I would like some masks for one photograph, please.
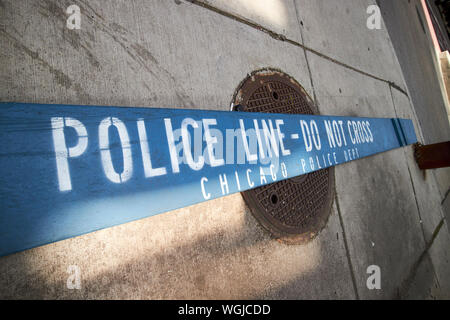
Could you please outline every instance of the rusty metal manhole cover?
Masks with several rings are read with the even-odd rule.
[[[326,224],[330,213],[334,192],[334,167],[314,172],[242,192],[243,197],[256,219],[278,239],[286,243],[304,243],[314,238]],[[236,111],[299,114],[318,114],[317,109],[305,90],[292,78],[286,74],[274,69],[264,69],[253,72],[241,83],[233,98],[233,104],[238,107],[233,109]]]

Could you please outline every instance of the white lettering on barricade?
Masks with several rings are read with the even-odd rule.
[[[88,138],[86,128],[79,120],[68,117],[64,118],[62,117],[53,117],[51,119],[53,138],[54,148],[56,157],[56,161],[59,185],[59,191],[68,191],[72,190],[71,179],[69,169],[68,158],[74,158],[79,156],[84,153],[88,145]],[[76,132],[78,136],[78,145],[68,148],[67,147],[64,132],[64,127],[72,127]]]
[[[343,121],[341,120],[324,120],[325,127],[330,148],[342,147],[342,144],[347,145],[345,134],[343,127]]]
[[[181,132],[183,144],[183,151],[185,155],[188,164],[190,168],[197,171],[202,169],[204,165],[204,159],[202,155],[198,155],[198,160],[195,162],[191,150],[191,141],[187,126],[191,126],[195,129],[199,127],[198,123],[194,120],[190,118],[187,118],[182,121]]]
[[[247,139],[247,132],[246,132],[244,124],[243,119],[239,119],[240,128],[242,137],[243,145],[247,159],[249,162],[258,160],[258,158],[257,154],[254,154],[250,153],[248,140]]]
[[[139,119],[137,122],[138,132],[141,150],[145,177],[148,178],[159,176],[167,174],[166,167],[153,168],[150,155],[149,144],[147,137],[146,127],[143,119]]]
[[[270,174],[272,183],[278,179],[277,174],[280,166],[278,161],[279,157],[291,156],[291,152],[285,145],[285,135],[281,129],[285,122],[279,118],[274,120],[275,128],[271,119],[252,119],[253,128],[246,129],[243,119],[239,119],[239,129],[227,129],[226,139],[232,139],[231,143],[224,142],[219,129],[217,120],[212,118],[195,120],[187,116],[181,120],[180,129],[173,130],[171,118],[163,118],[169,155],[173,173],[179,173],[182,159],[192,171],[200,171],[207,165],[212,168],[234,163],[235,146],[234,139],[240,137],[247,162],[258,162],[258,154],[250,152],[250,142],[256,142],[255,150],[259,150],[259,161],[270,160],[267,167],[260,166],[259,185],[268,183],[266,176]],[[114,117],[107,117],[99,123],[99,147],[104,173],[109,180],[115,183],[124,183],[130,179],[133,171],[132,153],[127,129],[123,121]],[[88,138],[85,126],[78,120],[71,118],[51,118],[60,192],[72,190],[68,159],[80,156],[86,150]],[[136,122],[144,177],[151,178],[167,175],[167,170],[165,166],[153,168],[146,125],[144,119],[140,118]],[[323,152],[301,159],[298,171],[301,174],[339,164],[337,152]],[[306,153],[322,151],[321,131],[315,120],[303,120],[299,121]],[[326,134],[329,150],[344,147],[348,144],[342,120],[323,120],[323,132]],[[352,144],[357,145],[374,142],[369,121],[347,120],[348,133]],[[123,172],[119,174],[115,170],[110,152],[109,131],[112,125],[118,132],[123,155]],[[64,127],[71,127],[75,129],[78,137],[78,144],[70,148],[66,146]],[[345,161],[351,161],[360,157],[357,147],[341,149]],[[222,172],[218,177],[222,196],[231,192],[226,174]],[[201,177],[200,181],[202,196],[206,200],[212,197],[211,192],[206,192],[205,183],[209,181],[207,177]],[[198,137],[192,154],[193,144],[189,128],[194,129],[194,135],[204,130],[203,139]],[[250,175],[252,169],[245,171],[249,188],[253,188],[255,184]],[[234,171],[236,190],[241,191],[241,184],[238,171]],[[286,163],[281,162],[281,174],[284,179],[288,177]],[[215,154],[223,155],[223,146],[233,157],[219,157]],[[290,134],[293,140],[298,140],[298,134]],[[202,139],[205,143],[205,153],[198,149],[202,149]],[[238,160],[237,165],[245,163]],[[182,140],[176,145],[177,139]],[[184,156],[180,157],[182,151]]]
[[[99,145],[102,163],[105,175],[111,181],[115,183],[123,183],[130,179],[133,171],[132,156],[130,142],[126,126],[120,119],[107,117],[101,121],[99,127]],[[115,171],[112,161],[111,156],[109,138],[109,128],[111,125],[115,127],[119,134],[123,155],[123,170],[120,174]]]
[[[176,151],[175,142],[173,134],[171,119],[165,118],[164,120],[165,124],[165,128],[167,137],[167,142],[170,155],[171,165],[172,163],[172,169],[173,173],[177,173],[180,172],[178,155]]]
[[[281,151],[283,156],[288,156],[291,154],[289,149],[287,149],[285,148],[283,140],[285,137],[284,133],[281,132],[281,126],[284,125],[284,121],[282,119],[279,119],[275,120],[280,147]]]
[[[225,162],[223,158],[217,159],[214,154],[213,150],[214,146],[218,142],[217,137],[212,136],[210,130],[209,126],[217,125],[217,123],[216,119],[203,119],[203,123],[205,134],[205,138],[211,167],[224,166]]]
[[[0,103],[0,116],[2,120],[0,135],[6,143],[0,159],[1,177],[0,192],[3,196],[0,209],[4,221],[0,226],[0,255],[118,224],[261,186],[403,146],[417,142],[412,121],[403,119],[393,119],[271,114],[196,110],[73,106]],[[50,231],[34,232],[35,228]],[[24,129],[16,130],[18,124]]]
[[[201,184],[202,194],[205,200],[209,200],[211,198],[211,194],[208,192],[207,194],[205,187],[205,183],[209,181],[208,180],[206,177],[202,177],[201,180]]]

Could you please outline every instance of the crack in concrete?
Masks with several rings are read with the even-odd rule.
[[[288,38],[284,35],[276,32],[257,23],[239,15],[225,11],[212,5],[206,1],[202,0],[184,0],[186,1],[204,8],[241,23],[251,27],[267,34],[276,40],[283,41],[293,45],[299,47],[333,63],[376,80],[387,83],[389,85],[405,95],[408,96],[407,92],[393,81],[387,80],[362,70],[358,69],[343,62],[337,60],[303,44],[299,43],[296,41]]]
[[[424,226],[422,222],[422,217],[420,207],[418,201],[414,183],[409,163],[408,164],[406,150],[404,154],[411,184],[418,213],[423,238],[426,245],[424,251],[419,258],[417,262],[412,265],[411,269],[410,274],[402,283],[397,289],[397,298],[400,298],[406,294],[412,283],[415,275],[421,263],[425,257],[429,248],[427,245],[425,230]],[[396,111],[395,102],[391,86],[389,86],[390,93],[395,115],[398,119],[397,109]],[[430,248],[433,241],[434,241],[435,233],[433,233],[430,246]],[[441,226],[442,220],[438,226],[438,233]],[[433,268],[434,277],[437,278]]]
[[[101,68],[100,62],[96,58],[90,50],[92,46],[89,42],[84,39],[87,37],[81,37],[79,33],[68,29],[64,27],[61,35],[63,40],[67,42],[70,45],[77,51],[81,48],[85,53],[90,64],[97,69]],[[63,6],[56,3],[50,0],[45,0],[39,4],[38,11],[41,15],[48,19],[53,19],[53,24],[57,25],[56,21],[65,26],[66,22],[66,17],[64,16],[65,10]],[[90,32],[84,31],[83,35],[85,35],[89,38],[91,42],[94,42],[95,38]]]
[[[313,93],[314,101],[314,103],[316,107],[320,114],[319,105],[317,99],[316,91],[314,85],[313,76],[312,78],[312,73],[307,55],[307,53],[305,49],[303,50],[307,67],[311,85]],[[298,10],[294,0],[293,1],[293,5],[295,10],[298,26],[299,24],[299,30],[302,43],[303,44],[304,42],[303,33],[300,26],[301,24],[299,18]]]
[[[97,26],[99,30],[111,37],[114,42],[121,46],[124,51],[128,54],[130,58],[147,71],[154,77],[160,81],[164,82],[171,87],[174,88],[174,93],[181,104],[193,107],[194,103],[185,92],[173,75],[166,69],[162,67],[157,59],[140,43],[129,41],[130,35],[135,35],[122,26],[115,22],[107,23],[102,16],[83,0],[77,0],[81,6],[85,5],[92,13],[100,19],[94,20],[92,15],[87,15],[88,19]],[[152,69],[155,68],[159,71],[159,73]]]
[[[0,32],[5,36],[5,38],[9,39],[18,50],[21,51],[30,57],[31,59],[36,61],[48,69],[50,73],[54,76],[56,82],[61,86],[67,89],[71,88],[81,97],[89,97],[88,95],[82,88],[78,83],[74,83],[72,79],[66,74],[60,70],[52,66],[46,61],[39,56],[38,52],[34,51],[27,47],[23,44],[17,39],[0,28]]]
[[[441,200],[441,205],[443,205],[447,198],[450,192],[450,187],[446,192],[444,196],[442,202]]]
[[[397,297],[395,298],[400,298],[406,294],[413,283],[415,277],[418,269],[424,259],[428,253],[429,250],[433,244],[442,227],[444,223],[445,218],[442,218],[437,226],[434,231],[430,240],[426,245],[424,250],[417,260],[412,266],[410,270],[409,274],[402,283],[398,289]],[[435,276],[436,280],[439,284],[438,278]]]
[[[102,32],[123,49],[135,64],[143,68],[156,79],[165,83],[170,87],[174,88],[175,95],[181,104],[193,107],[193,102],[177,80],[167,69],[163,68],[155,57],[142,44],[128,40],[135,34],[116,22],[109,22],[104,19],[102,15],[85,0],[73,0],[80,7],[84,17],[86,17],[95,30]],[[99,70],[103,67],[92,50],[95,39],[95,35],[89,31],[84,31],[85,38],[81,37],[77,32],[69,31],[65,28],[66,20],[64,5],[54,0],[44,0],[39,4],[37,12],[46,18],[52,18],[54,25],[62,25],[61,33],[62,39],[77,51],[83,51],[91,65]],[[39,56],[37,52],[31,50],[23,45],[20,40],[7,33],[5,30],[0,30],[12,41],[17,48],[36,60],[49,69],[51,73],[55,76],[57,83],[67,88],[72,87],[79,94],[83,93],[80,84],[76,83],[68,76],[61,71],[53,67]],[[133,71],[137,72],[136,68],[130,67]],[[127,65],[131,65],[127,60]]]
[[[408,162],[407,159],[406,150],[404,153],[405,160],[408,171],[410,180],[413,191],[415,201],[416,205],[418,211],[419,221],[422,221],[422,218],[420,209],[413,180],[411,170]],[[396,117],[398,118],[398,114],[396,109],[395,102],[391,86],[389,86],[390,94],[394,111]],[[420,223],[420,225],[422,232],[423,237],[425,242],[426,242],[426,237],[424,227],[422,223]]]
[[[348,246],[347,237],[345,230],[338,199],[337,191],[335,191],[335,199],[336,207],[338,214],[340,224],[342,229],[344,245],[346,253],[347,260],[349,265],[350,273],[355,294],[357,300],[359,300],[360,299],[359,294],[357,289],[355,273],[354,270],[350,255]]]

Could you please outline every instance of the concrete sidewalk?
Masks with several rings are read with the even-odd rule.
[[[449,115],[442,96],[445,95],[445,85],[440,78],[440,67],[431,36],[431,31],[427,26],[426,16],[420,1],[395,1],[377,0],[380,7],[401,66],[411,101],[417,113],[423,136],[423,143],[431,144],[450,140],[450,130],[447,119]],[[450,217],[450,198],[448,194],[450,183],[450,168],[444,168],[430,171],[435,177],[438,183],[440,194],[445,210],[447,221]]]
[[[410,102],[417,90],[408,84],[384,21],[379,31],[366,28],[368,6],[376,3],[372,0],[210,1],[206,7],[199,1],[146,1],[56,0],[26,1],[0,0],[0,101],[187,108],[228,110],[234,91],[247,74],[264,67],[277,68],[293,76],[315,100],[322,114],[376,117],[401,117],[413,120],[420,142],[433,133],[432,124],[440,122],[439,103],[434,104],[436,112],[419,112],[419,107]],[[341,165],[336,167],[336,196],[328,224],[316,238],[306,245],[284,245],[271,238],[254,219],[239,194],[229,196],[0,258],[0,298],[133,299],[233,298],[332,299],[450,298],[450,234],[441,204],[445,178],[438,182],[434,173],[423,174],[415,164],[411,146]],[[67,30],[65,9],[72,4],[78,4],[82,13],[81,30]],[[367,269],[371,264],[381,267],[381,290],[369,290],[366,285]],[[67,267],[77,265],[81,272],[82,286],[80,290],[67,290]]]

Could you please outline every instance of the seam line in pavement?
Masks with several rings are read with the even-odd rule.
[[[406,150],[405,149],[404,155],[410,179],[418,214],[420,221],[420,226],[425,245],[424,250],[416,262],[412,265],[408,276],[402,281],[397,289],[397,295],[399,299],[408,292],[407,291],[410,287],[413,281],[419,267],[425,257],[428,253],[428,251],[441,228],[443,224],[443,218],[435,229],[433,233],[429,243],[427,243],[424,226],[422,222],[421,212],[419,206],[414,183],[409,163],[408,162]],[[389,86],[390,93],[393,107],[395,115],[398,119],[398,114],[396,109],[395,102],[391,86]],[[433,273],[436,280],[439,286],[439,282],[433,266]]]
[[[340,224],[342,229],[344,244],[347,259],[349,266],[352,282],[352,283],[357,301],[358,300],[360,299],[357,288],[355,275],[354,272],[353,266],[350,255],[348,246],[346,233],[345,230],[341,213],[337,194],[337,192],[335,189],[335,201],[339,219]]]
[[[411,267],[409,274],[402,282],[398,288],[398,298],[402,298],[402,295],[406,294],[412,283],[419,267],[422,262],[426,256],[434,241],[441,229],[446,218],[442,217],[439,223],[436,227],[433,233],[429,242],[427,242],[424,225],[423,224],[420,210],[410,167],[409,163],[408,163],[406,150],[405,149],[404,154],[413,192],[420,221],[420,225],[425,245],[424,251],[421,254],[418,259]],[[394,98],[391,85],[389,87],[394,111],[397,118],[398,118],[397,110],[396,110]],[[439,287],[440,286],[438,277],[434,268],[433,262],[431,262],[433,266],[433,271],[434,277]],[[417,117],[414,111],[410,102],[411,109],[415,117]],[[446,192],[446,196],[447,196],[450,189]],[[439,193],[440,193],[439,187],[438,189]],[[442,201],[441,207],[443,203]]]
[[[408,163],[407,163],[407,167],[411,183],[415,200],[416,205],[418,212],[418,214],[420,221],[419,221],[422,232],[423,237],[426,244],[426,239],[425,232],[422,219],[420,210],[416,194],[414,183],[412,178],[412,174]],[[405,159],[406,161],[408,160],[407,159]],[[406,158],[406,154],[405,157]]]
[[[317,99],[316,93],[314,85],[314,81],[313,79],[311,70],[306,50],[303,47],[303,50],[307,67],[310,80],[311,87],[313,92],[314,100],[316,107],[318,110],[319,112],[319,105]],[[301,29],[299,21],[299,17],[297,7],[295,3],[295,0],[292,0],[296,15],[297,22],[299,30],[302,43],[304,43],[303,34],[302,30]]]
[[[193,4],[204,8],[241,23],[251,27],[267,34],[276,40],[283,41],[298,47],[300,47],[322,58],[330,61],[343,67],[379,81],[385,82],[405,95],[408,96],[407,92],[394,82],[389,80],[384,79],[362,70],[356,68],[347,64],[337,60],[320,52],[316,50],[306,46],[294,40],[290,39],[283,35],[273,31],[259,24],[241,16],[226,11],[216,7],[212,5],[205,1],[199,0],[184,0]]]
[[[441,200],[441,205],[443,205],[449,195],[450,191],[450,187],[446,192],[444,196],[442,202]]]
[[[442,188],[438,187],[438,192],[440,196],[441,199],[444,199],[442,200],[441,201],[441,205],[442,205],[444,200],[445,200],[445,195],[442,194],[441,189]],[[434,177],[435,182],[437,183],[438,180],[436,176],[436,170],[431,170]],[[425,172],[426,174],[426,169]],[[428,171],[430,171],[429,169]]]
[[[336,209],[338,213],[339,223],[341,227],[342,231],[345,251],[349,269],[352,281],[352,284],[354,291],[356,299],[359,300],[359,296],[356,284],[356,281],[352,264],[348,247],[345,230],[343,223],[342,217],[341,216],[340,209],[337,197],[337,193],[335,189],[335,195]],[[309,75],[311,85],[314,97],[314,101],[317,109],[320,114],[319,106],[319,102],[318,102],[314,85],[314,81],[312,75],[311,69],[310,67],[306,49],[304,47],[303,50]],[[297,22],[300,34],[301,40],[303,43],[303,33],[300,26],[299,17],[297,7],[294,0],[292,0],[295,11],[297,20]]]
[[[412,188],[417,210],[418,210],[419,222],[421,229],[424,241],[426,244],[426,239],[424,227],[422,221],[422,219],[417,197],[413,179],[412,176],[405,149],[404,154],[405,160],[409,175],[409,176],[411,183]],[[389,86],[393,109],[394,109],[395,117],[399,118],[398,117],[398,114],[396,108],[391,86]]]
[[[409,274],[402,283],[400,288],[400,293],[405,295],[407,291],[412,284],[413,281],[418,269],[420,265],[421,264],[438,235],[444,223],[445,218],[442,218],[437,226],[434,231],[430,240],[426,245],[425,249],[419,257],[417,261],[413,264],[410,270]],[[437,281],[439,285],[439,281],[435,274],[436,281]]]

